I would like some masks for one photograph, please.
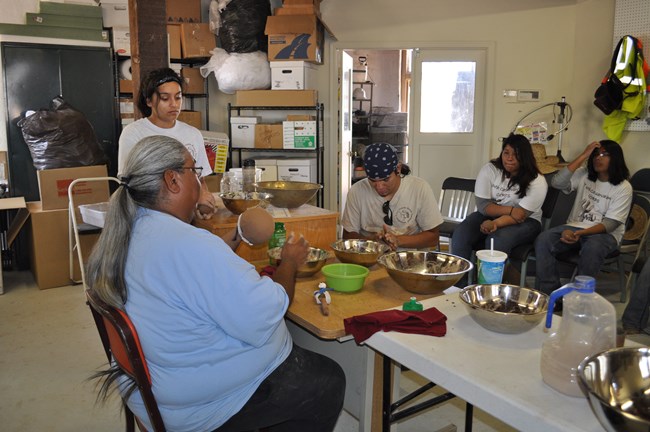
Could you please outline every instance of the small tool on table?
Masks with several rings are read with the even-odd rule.
[[[327,287],[325,283],[321,282],[318,287],[320,288],[314,292],[314,297],[317,304],[320,305],[321,313],[325,316],[329,316],[329,305],[331,302],[331,297],[328,291],[332,291],[332,289]]]

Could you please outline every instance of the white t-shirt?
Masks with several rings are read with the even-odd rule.
[[[119,139],[118,156],[118,175],[121,174],[129,154],[133,147],[142,139],[151,136],[160,135],[172,137],[184,144],[192,156],[196,161],[197,166],[203,167],[202,176],[206,176],[212,173],[212,169],[209,162],[205,148],[203,137],[199,130],[187,124],[177,120],[173,128],[161,128],[152,123],[148,118],[143,118],[127,125],[122,132]]]
[[[410,235],[429,230],[442,224],[443,219],[439,211],[437,202],[428,183],[420,178],[409,175],[402,178],[399,188],[389,203],[392,214],[393,223],[392,228],[394,233],[398,235]],[[356,232],[365,236],[369,236],[383,229],[385,215],[382,209],[385,199],[376,193],[368,179],[363,179],[352,186],[348,194],[346,204],[341,222],[342,227],[349,232]]]
[[[562,191],[566,193],[576,190],[576,197],[570,214],[567,220],[567,225],[583,228],[588,228],[601,222],[605,217],[622,223],[611,233],[620,244],[624,233],[626,220],[631,206],[633,193],[631,184],[626,180],[617,185],[597,180],[593,182],[589,180],[587,168],[581,167],[575,171],[571,177],[570,186]]]
[[[480,198],[491,200],[496,204],[502,206],[518,206],[532,213],[529,217],[541,222],[542,213],[541,208],[546,196],[548,186],[545,177],[540,174],[530,183],[527,189],[526,194],[523,198],[518,198],[519,186],[515,185],[509,187],[510,178],[504,178],[501,171],[490,162],[482,167],[477,177],[475,188],[475,195]]]

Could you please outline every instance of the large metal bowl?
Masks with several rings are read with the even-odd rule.
[[[582,361],[578,368],[577,376],[579,385],[586,396],[593,411],[604,428],[611,432],[645,432],[650,431],[650,368],[650,347],[640,348],[616,348],[589,357]]]
[[[259,205],[264,206],[265,202],[271,199],[271,195],[267,193],[253,192],[230,192],[228,193],[220,193],[219,196],[227,209],[236,215],[239,215],[249,208],[255,207]]]
[[[383,243],[371,240],[355,239],[339,240],[332,244],[331,246],[337,259],[343,263],[349,263],[361,265],[369,267],[377,263],[378,257],[389,251],[390,247]]]
[[[257,190],[263,192],[272,194],[270,201],[273,206],[281,208],[296,208],[308,202],[322,187],[322,185],[315,183],[291,181],[266,181],[257,183]]]
[[[328,252],[322,249],[310,247],[308,257],[305,263],[298,267],[296,275],[297,278],[310,277],[320,271],[330,257]],[[268,251],[268,255],[270,259],[271,264],[277,266],[281,263],[281,255],[282,247],[276,247],[278,248],[273,248]]]
[[[444,290],[454,285],[462,276],[473,268],[473,263],[461,257],[446,253],[418,251],[401,251],[388,253],[379,257],[377,262],[386,269],[391,278],[407,291],[420,294],[440,294]]]
[[[463,289],[459,294],[461,302],[465,304],[471,317],[479,324],[489,330],[501,333],[513,334],[522,333],[535,327],[543,320],[546,315],[549,297],[544,293],[527,288],[505,284],[482,284],[480,285],[471,285]]]

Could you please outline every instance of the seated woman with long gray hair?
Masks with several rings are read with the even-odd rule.
[[[281,263],[272,279],[258,274],[255,267],[241,258],[219,237],[191,225],[201,190],[195,162],[184,145],[170,137],[154,136],[143,139],[131,151],[122,173],[121,185],[111,198],[104,228],[87,266],[87,285],[107,303],[126,312],[137,330],[151,375],[152,387],[167,429],[171,431],[237,431],[264,428],[270,431],[332,431],[342,407],[346,379],[339,365],[332,360],[294,345],[283,318],[293,297],[296,271],[308,255],[308,244],[304,239],[288,240],[282,251]],[[140,394],[136,389],[128,398],[127,405],[151,431]],[[116,371],[103,383],[103,395],[116,383],[123,395],[129,389],[129,378]]]

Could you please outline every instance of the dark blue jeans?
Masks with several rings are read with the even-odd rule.
[[[270,432],[332,432],[342,409],[345,390],[345,375],[338,363],[327,357],[301,348],[294,345],[289,357],[267,377],[241,410],[214,432],[250,431],[262,428]]]
[[[625,326],[629,326],[641,330],[647,327],[650,313],[650,258],[648,258],[636,280],[629,302],[626,307],[622,316],[622,321]]]
[[[567,229],[574,231],[581,229],[566,225],[560,225],[552,228],[541,233],[535,242],[536,273],[539,291],[549,294],[560,286],[560,277],[556,255],[575,250],[579,251],[579,257],[577,269],[577,274],[595,277],[601,269],[607,255],[614,251],[618,246],[616,240],[611,234],[603,233],[581,237],[579,241],[573,244],[566,244],[560,240],[562,232]]]
[[[473,250],[490,249],[491,245],[491,240],[494,240],[494,249],[510,254],[511,250],[515,247],[521,244],[532,243],[541,231],[541,225],[539,221],[529,218],[522,223],[508,226],[501,228],[489,235],[481,233],[480,226],[482,222],[491,218],[478,212],[474,212],[467,217],[453,232],[451,244],[451,253],[469,259]],[[459,287],[464,287],[467,283],[467,276],[465,276],[455,285]]]

